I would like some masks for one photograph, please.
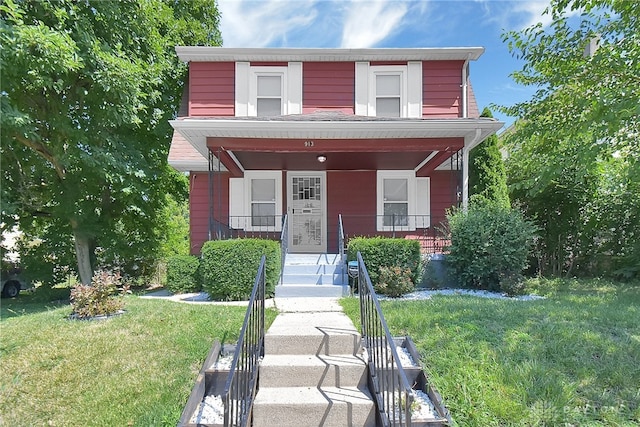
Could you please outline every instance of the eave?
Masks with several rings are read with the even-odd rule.
[[[477,60],[484,52],[484,47],[454,47],[432,48],[376,48],[342,49],[302,48],[232,48],[201,46],[176,46],[175,50],[180,60],[187,62],[249,62],[253,61],[260,62],[298,61],[303,62],[328,62],[407,61],[450,60]]]

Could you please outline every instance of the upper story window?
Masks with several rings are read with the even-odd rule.
[[[405,105],[403,93],[406,86],[403,83],[406,66],[402,69],[397,71],[389,71],[373,72],[373,79],[375,79],[375,87],[371,85],[372,89],[375,89],[371,95],[371,99],[373,102],[372,108],[375,116],[384,117],[406,117]]]
[[[422,118],[422,63],[412,61],[404,65],[379,65],[373,66],[366,62],[356,62],[356,102],[355,109],[357,115],[388,117]]]
[[[283,114],[283,98],[284,100],[283,87],[284,73],[267,73],[256,75],[256,100],[255,104],[257,116],[261,117],[266,116],[275,116]]]
[[[293,114],[300,114],[302,110],[302,62],[291,62],[286,66],[253,66],[248,62],[237,62],[235,76],[235,115],[239,117],[256,116],[260,117]]]

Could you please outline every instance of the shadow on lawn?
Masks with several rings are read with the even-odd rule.
[[[39,287],[34,291],[22,291],[18,297],[2,299],[0,307],[0,322],[15,317],[44,312],[67,306],[69,306],[70,288],[43,288]]]

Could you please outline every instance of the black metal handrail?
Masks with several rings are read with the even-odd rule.
[[[280,276],[281,284],[283,283],[284,273],[284,269],[287,253],[288,255],[288,215],[284,215],[282,223],[282,229],[280,238],[281,248],[281,274]]]
[[[358,265],[358,287],[363,341],[367,354],[369,371],[379,416],[383,426],[411,426],[411,405],[414,399],[413,392],[399,358],[394,340],[390,333],[363,259],[359,251],[357,255]]]
[[[343,215],[339,214],[338,223],[338,247],[340,260],[340,264],[342,268],[342,283],[344,283],[346,266],[345,249],[345,236],[343,224],[342,220],[342,216]]]
[[[256,392],[259,363],[264,354],[265,318],[265,268],[266,258],[263,254],[258,270],[233,359],[222,396],[224,407],[224,427],[242,427],[251,425],[251,409]]]

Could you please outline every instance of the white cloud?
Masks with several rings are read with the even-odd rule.
[[[374,46],[398,29],[402,20],[406,15],[408,8],[405,2],[389,0],[387,1],[358,1],[350,3],[345,18],[341,46],[345,48],[365,48]]]
[[[290,32],[311,26],[317,16],[317,11],[315,7],[317,0],[299,0],[295,1],[277,0],[248,1],[232,0],[218,0],[218,7],[221,14],[221,29],[224,47],[264,47],[272,45],[277,42],[281,46],[286,45]]]
[[[375,46],[400,29],[410,7],[421,12],[425,10],[430,1],[378,0],[218,0],[218,7],[221,14],[221,29],[224,47],[265,47],[269,46],[332,47],[358,48]]]

